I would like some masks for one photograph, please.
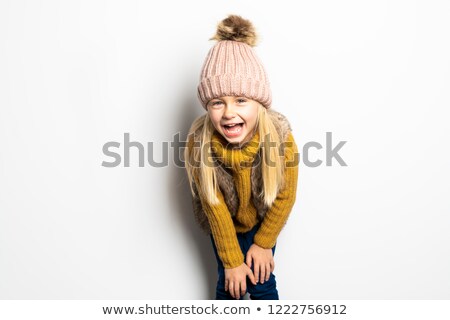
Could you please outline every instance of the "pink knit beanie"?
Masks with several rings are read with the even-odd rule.
[[[206,110],[207,103],[212,99],[223,96],[243,96],[258,101],[266,108],[270,108],[272,100],[272,96],[268,79],[264,68],[260,60],[253,49],[257,42],[257,35],[251,22],[236,15],[230,15],[218,24],[216,35],[209,40],[219,40],[209,51],[206,58],[200,74],[200,82],[198,86],[198,98]]]

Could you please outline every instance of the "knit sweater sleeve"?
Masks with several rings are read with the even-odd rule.
[[[297,186],[299,157],[297,146],[291,132],[290,132],[286,140],[284,153],[286,165],[284,176],[285,180],[285,185],[279,192],[274,202],[267,212],[261,225],[254,238],[254,243],[261,247],[268,249],[273,247],[275,244],[278,236],[285,224],[292,209],[295,202]]]
[[[217,195],[219,203],[215,205],[210,205],[204,197],[199,194],[198,190],[199,180],[197,176],[193,176],[193,181],[196,191],[194,196],[201,200],[201,205],[204,212],[208,219],[214,241],[217,248],[218,254],[225,268],[233,268],[239,266],[244,263],[244,257],[237,238],[236,232],[232,218],[224,199],[222,192],[218,190]],[[189,150],[193,147],[193,140],[189,138],[188,145]]]
[[[236,232],[232,218],[226,205],[222,194],[219,189],[217,195],[220,203],[216,205],[210,205],[206,200],[200,197],[203,209],[208,219],[215,244],[217,248],[218,254],[225,268],[232,268],[237,267],[244,263],[244,257],[237,238]]]

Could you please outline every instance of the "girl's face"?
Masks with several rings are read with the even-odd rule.
[[[220,97],[210,100],[207,105],[208,114],[216,130],[231,144],[241,144],[249,141],[252,137],[257,121],[259,102],[245,97],[227,96]]]

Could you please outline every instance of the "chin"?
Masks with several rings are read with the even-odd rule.
[[[237,144],[242,144],[245,139],[245,137],[249,134],[247,133],[243,133],[239,136],[237,137],[228,137],[224,134],[222,132],[222,134],[224,137],[229,143],[239,145]]]

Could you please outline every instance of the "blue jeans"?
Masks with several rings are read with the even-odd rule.
[[[259,281],[255,286],[250,280],[247,275],[247,281],[246,286],[252,300],[279,300],[278,292],[276,286],[276,281],[275,276],[272,272],[269,279],[262,284]],[[218,254],[216,246],[212,235],[211,233],[210,237],[218,265],[218,280],[216,288],[216,300],[235,300],[228,291],[225,291],[225,273],[223,264]],[[245,258],[248,250],[253,243],[253,239],[255,234],[259,228],[261,223],[258,223],[253,229],[245,233],[237,233],[237,238]],[[271,250],[274,256],[276,244]],[[251,270],[254,272],[254,262],[252,264]],[[243,296],[239,299],[243,301]]]

